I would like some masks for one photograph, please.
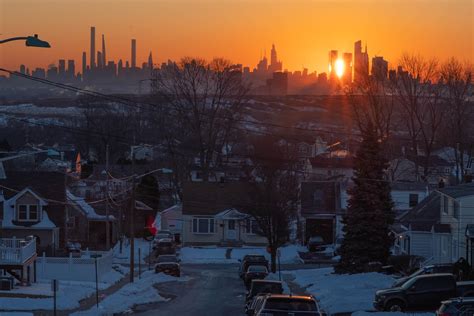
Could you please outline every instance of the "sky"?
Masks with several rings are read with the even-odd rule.
[[[328,70],[328,50],[335,49],[344,52],[353,52],[353,42],[360,40],[367,44],[369,56],[384,56],[393,67],[403,52],[418,53],[426,56],[444,59],[455,56],[462,60],[474,61],[474,0],[201,0],[0,0],[0,39],[37,34],[52,45],[51,49],[27,48],[22,41],[0,44],[0,67],[17,70],[21,64],[27,65],[30,69],[56,63],[58,59],[76,59],[76,69],[81,69],[81,52],[86,51],[89,59],[90,26],[96,26],[96,49],[101,47],[100,36],[105,33],[108,60],[130,60],[130,39],[137,39],[137,57],[139,65],[147,59],[149,52],[153,52],[154,62],[158,64],[169,59],[175,60],[187,55],[204,58],[223,57],[253,68],[264,53],[269,57],[272,43],[276,45],[279,59],[283,61],[283,68],[292,71],[307,68],[311,71],[323,72]]]

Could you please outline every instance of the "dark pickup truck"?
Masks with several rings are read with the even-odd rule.
[[[409,280],[403,284],[401,286],[377,291],[375,297],[374,306],[377,310],[384,311],[424,310],[435,310],[440,306],[442,301],[455,297],[462,297],[474,295],[474,282],[456,282],[455,277],[451,274],[430,274],[417,276]]]

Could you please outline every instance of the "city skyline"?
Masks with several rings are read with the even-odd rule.
[[[100,48],[100,35],[106,34],[108,59],[113,60],[123,59],[130,54],[130,39],[135,38],[138,44],[137,55],[137,65],[146,62],[149,52],[153,50],[155,63],[160,64],[169,59],[176,60],[184,56],[194,56],[209,59],[220,56],[253,68],[260,53],[274,42],[279,48],[280,59],[284,61],[283,69],[293,71],[307,68],[311,71],[327,72],[327,50],[336,49],[340,52],[351,52],[353,43],[359,39],[368,44],[370,56],[383,55],[392,65],[404,51],[419,53],[428,57],[435,56],[443,60],[454,55],[465,60],[472,60],[472,13],[470,1],[459,1],[453,4],[440,1],[432,3],[419,1],[414,4],[421,12],[430,13],[414,26],[415,13],[406,10],[407,2],[396,3],[387,13],[387,3],[373,3],[365,14],[353,4],[338,1],[337,5],[327,1],[299,1],[296,7],[285,1],[270,2],[265,0],[248,7],[245,1],[176,1],[140,1],[135,7],[128,1],[122,1],[117,5],[110,1],[102,1],[96,4],[86,0],[73,6],[56,0],[40,5],[26,0],[14,1],[2,0],[1,4],[4,15],[0,27],[1,37],[35,32],[52,43],[52,48],[47,51],[25,51],[19,42],[0,48],[0,61],[3,67],[18,69],[20,64],[27,64],[30,68],[43,67],[60,59],[74,59],[79,65],[82,52],[87,50],[89,37],[85,30],[93,24],[97,29],[96,48]],[[41,19],[45,14],[53,15],[60,10],[72,10],[75,14],[66,18],[61,16],[44,24]],[[21,9],[22,16],[28,16],[31,21],[25,26],[15,19]],[[183,19],[180,24],[170,19],[178,11],[182,12]],[[457,23],[443,23],[442,27],[435,22],[440,18]],[[69,29],[69,36],[59,35],[65,26]],[[156,16],[149,19],[149,11],[156,12]],[[328,17],[333,17],[332,23],[327,23]],[[370,21],[364,18],[370,13]],[[461,36],[465,41],[455,40]],[[25,3],[32,4],[25,8]],[[436,33],[436,36],[425,36]]]

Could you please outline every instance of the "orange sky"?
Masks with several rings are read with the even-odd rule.
[[[91,25],[96,25],[96,47],[100,49],[100,37],[103,32],[106,37],[108,59],[130,59],[130,41],[132,37],[137,39],[137,56],[139,66],[147,58],[149,51],[153,51],[155,63],[187,55],[208,58],[220,56],[254,67],[265,47],[268,57],[272,42],[276,44],[279,55],[285,69],[296,70],[306,67],[311,71],[327,71],[328,50],[353,51],[353,41],[360,39],[368,43],[369,56],[382,55],[393,64],[403,51],[417,52],[427,56],[436,56],[442,59],[452,56],[474,61],[474,0],[245,0],[0,0],[0,39],[37,33],[52,44],[52,49],[26,48],[22,42],[13,42],[0,45],[0,66],[17,70],[22,62],[31,68],[56,63],[59,58],[76,59],[76,69],[80,70],[81,51],[89,51],[89,30]]]

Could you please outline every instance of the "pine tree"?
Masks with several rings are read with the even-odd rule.
[[[341,256],[340,262],[336,267],[337,273],[353,273],[367,271],[369,262],[378,262],[386,264],[393,241],[389,234],[390,225],[394,222],[393,203],[391,197],[391,190],[389,182],[385,181],[385,171],[387,167],[387,162],[383,155],[374,125],[369,121],[363,134],[363,140],[355,158],[354,175],[354,186],[349,192],[348,210],[343,219],[345,236],[340,250]]]

